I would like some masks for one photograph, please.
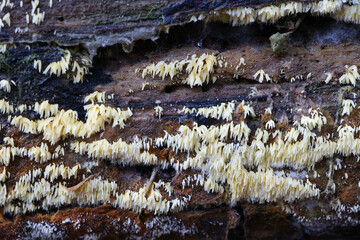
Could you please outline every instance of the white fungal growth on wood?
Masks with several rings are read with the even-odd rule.
[[[78,61],[73,61],[72,68],[71,67],[71,58],[72,58],[71,54],[69,50],[65,50],[64,52],[64,56],[62,56],[60,60],[50,63],[45,69],[43,73],[51,75],[54,74],[58,77],[60,77],[60,75],[68,74],[73,76],[73,82],[75,83],[79,83],[83,82],[84,75],[88,73],[89,73],[89,68],[87,67],[91,65],[91,61],[88,55],[84,53],[83,52],[80,60],[81,66]]]
[[[328,72],[324,74],[327,76],[325,80],[325,83],[328,84],[332,78],[332,73]]]
[[[30,15],[32,15],[32,23],[37,24],[35,25],[40,25],[40,23],[44,21],[45,15],[45,10],[44,12],[40,12],[40,9],[38,8],[37,7],[36,12],[34,12]]]
[[[163,61],[158,62],[156,65],[154,63],[150,65],[143,69],[142,74],[143,79],[148,75],[152,75],[153,79],[157,75],[163,79],[169,75],[171,79],[175,76],[185,71],[189,76],[182,82],[191,86],[189,87],[197,86],[201,86],[205,83],[209,83],[210,79],[210,75],[214,72],[214,68],[217,64],[216,56],[203,53],[200,57],[192,55],[190,59],[185,59],[181,61],[175,61],[168,64]],[[213,77],[214,78],[211,79],[214,83],[217,79]]]
[[[273,120],[269,120],[265,125],[265,128],[268,129],[274,129],[275,127],[275,122]]]
[[[14,108],[13,105],[12,105],[8,102],[3,99],[0,99],[0,109],[1,113],[5,114],[3,113],[5,113],[9,114],[14,112]]]
[[[238,106],[237,109],[238,109],[244,113],[244,117],[245,119],[248,115],[254,117],[256,116],[255,113],[254,109],[249,105],[245,104],[245,103],[244,99]]]
[[[263,71],[265,70],[260,69],[262,70],[259,70],[253,75],[254,79],[261,83],[265,80],[268,82],[270,82],[273,80],[269,77],[270,76]]]
[[[349,100],[343,99],[342,104],[343,110],[341,114],[342,116],[346,115],[350,115],[350,114],[355,107],[355,102],[354,104],[353,100]]]
[[[97,102],[100,103],[105,103],[106,99],[105,96],[105,92],[100,92],[96,91],[88,95],[84,98],[84,103],[90,102],[93,103]]]
[[[356,4],[350,6],[346,5],[343,5],[340,11],[336,12],[331,15],[334,19],[341,21],[350,22],[357,24],[360,24],[360,5]]]
[[[42,117],[48,118],[48,117],[56,115],[58,112],[58,104],[51,104],[46,100],[39,104],[37,101],[34,106],[34,111],[40,114],[40,118],[44,118]]]
[[[7,50],[7,44],[0,44],[0,53],[5,53]]]
[[[20,105],[15,109],[18,111],[20,112],[18,113],[22,113],[27,110],[28,110],[28,106],[26,104],[22,104]]]
[[[11,26],[11,24],[10,13],[6,13],[3,17],[2,20],[6,22],[5,23],[9,26]]]
[[[232,114],[235,108],[235,101],[230,102],[226,103],[221,103],[220,105],[204,108],[193,108],[191,109],[184,106],[181,112],[183,112],[186,114],[191,114],[196,113],[196,116],[200,116],[199,115],[203,116],[207,118],[209,117],[217,119],[223,119],[229,121],[233,120],[232,119]]]
[[[360,76],[358,72],[358,70],[357,66],[353,65],[349,67],[347,65],[345,66],[346,70],[345,74],[340,77],[339,79],[339,83],[342,84],[351,84],[355,86],[357,80],[359,80]]]
[[[358,1],[324,0],[322,1],[305,3],[301,2],[288,2],[270,5],[271,6],[250,7],[246,7],[224,8],[210,12],[205,15],[201,13],[197,15],[192,16],[191,20],[196,21],[202,16],[201,20],[205,19],[207,21],[220,21],[230,23],[234,26],[244,25],[252,23],[256,21],[267,23],[273,23],[286,16],[299,14],[302,13],[310,13],[314,15],[324,15],[328,14],[332,17],[338,20],[343,21],[356,23],[360,23],[360,6]]]
[[[87,54],[83,52],[80,61],[81,65],[76,61],[73,62],[73,66],[72,71],[74,73],[73,78],[73,82],[75,83],[79,83],[83,82],[83,79],[85,75],[89,73],[89,68],[87,67],[91,65],[91,60]]]
[[[61,57],[60,61],[53,62],[48,65],[45,69],[43,73],[47,75],[49,71],[49,75],[55,74],[56,75],[59,77],[61,74],[65,74],[69,68],[70,64],[71,54],[69,50],[65,50],[64,55],[65,56]]]
[[[10,93],[11,91],[11,84],[15,85],[16,87],[16,83],[12,80],[8,80],[4,79],[0,81],[0,89],[2,89],[7,92]]]
[[[5,167],[3,167],[3,170],[0,174],[0,182],[5,182],[5,181],[7,177],[7,172]]]
[[[191,87],[196,86],[196,85],[201,86],[205,83],[209,83],[210,78],[210,74],[214,72],[214,68],[217,64],[217,60],[215,56],[214,55],[203,54],[198,58],[197,59],[196,55],[192,55],[191,59],[189,60],[187,65],[186,68],[186,72],[190,75],[182,82],[187,84]],[[212,80],[213,84],[216,80],[217,79],[213,76]]]
[[[242,56],[239,61],[239,63],[236,67],[235,70],[238,71],[241,66],[245,66],[246,65],[245,60]]]
[[[35,69],[37,69],[41,74],[42,68],[42,61],[40,60],[35,59],[33,64],[34,68]]]
[[[123,128],[125,124],[124,123],[132,114],[130,109],[124,111],[119,108],[106,107],[105,105],[91,104],[85,106],[85,110],[87,110],[87,119],[85,123],[77,120],[77,112],[70,110],[60,110],[55,116],[33,121],[25,117],[20,116],[16,116],[11,120],[11,124],[19,127],[22,132],[35,134],[38,133],[43,133],[43,139],[49,141],[54,144],[61,139],[70,136],[70,135],[83,138],[88,137],[97,132],[104,129],[106,123],[113,122],[113,126],[119,126]]]
[[[323,114],[315,109],[309,109],[309,112],[310,116],[302,116],[301,121],[301,125],[302,125],[310,130],[311,130],[317,127],[318,129],[318,131],[320,131],[322,126],[327,123],[326,117],[323,116]]]
[[[158,107],[157,105],[154,109],[155,111],[155,115],[159,117],[160,120],[163,110],[163,108],[162,107],[158,105]]]

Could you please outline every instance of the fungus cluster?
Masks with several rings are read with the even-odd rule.
[[[271,82],[273,80],[269,77],[270,76],[263,71],[265,70],[260,69],[262,70],[258,70],[253,76],[256,81],[257,79],[259,83],[262,83],[265,79],[267,82]]]
[[[153,79],[157,75],[163,79],[167,76],[170,76],[171,79],[178,74],[182,73],[184,71],[188,74],[187,78],[182,81],[191,87],[196,86],[201,86],[205,83],[209,83],[211,73],[214,73],[214,68],[217,64],[217,60],[215,56],[204,53],[199,57],[192,55],[190,59],[185,59],[181,61],[175,61],[168,64],[163,61],[156,64],[152,64],[143,69],[142,74],[143,79],[148,75],[152,75]],[[211,79],[215,83],[216,77]]]
[[[12,118],[11,124],[20,128],[23,132],[32,134],[41,133],[43,134],[43,139],[49,141],[54,144],[61,139],[63,139],[71,135],[77,137],[81,137],[83,138],[88,137],[97,132],[104,129],[106,123],[113,122],[113,126],[119,126],[123,128],[125,124],[124,123],[132,114],[130,109],[124,111],[119,108],[108,107],[102,104],[101,105],[95,104],[90,104],[85,106],[87,119],[85,123],[77,120],[77,112],[70,110],[61,110],[54,116],[34,121],[20,115]],[[50,114],[52,105],[48,104],[41,112]]]
[[[180,111],[186,114],[195,114],[196,112],[196,116],[200,116],[199,115],[203,116],[207,118],[209,117],[217,119],[223,119],[229,121],[233,120],[232,119],[232,114],[235,108],[235,102],[233,101],[234,102],[223,103],[219,105],[210,107],[198,108],[193,108],[191,109],[185,106],[184,105],[183,109]]]
[[[11,84],[15,85],[16,87],[16,83],[12,80],[9,81],[9,80],[4,79],[0,81],[0,89],[2,89],[7,92],[10,93],[11,91]]]
[[[155,115],[159,117],[160,120],[163,110],[163,108],[162,107],[158,105],[158,107],[157,105],[154,109],[155,111]]]
[[[355,86],[356,82],[356,81],[360,79],[360,76],[358,72],[357,66],[353,65],[349,67],[347,65],[345,66],[346,70],[345,74],[340,77],[339,79],[339,83],[342,84],[351,84]]]
[[[83,76],[89,72],[88,66],[92,65],[91,64],[91,61],[89,57],[84,53],[81,57],[80,62],[81,60],[81,67],[78,62],[74,60],[71,66],[71,54],[69,50],[65,50],[64,52],[64,56],[62,56],[60,60],[50,63],[45,69],[43,73],[46,74],[49,72],[50,75],[54,74],[59,77],[61,75],[67,74],[72,75],[73,81],[75,83],[79,83],[83,82]]]
[[[334,19],[347,22],[360,23],[360,8],[359,1],[355,0],[348,1],[334,0],[323,0],[323,1],[304,3],[306,2],[288,2],[276,4],[268,6],[245,7],[225,8],[213,11],[205,15],[201,13],[191,16],[190,21],[198,20],[211,21],[220,21],[230,23],[234,26],[250,24],[256,21],[266,23],[273,23],[284,17],[304,13],[310,13],[314,15],[329,15]]]

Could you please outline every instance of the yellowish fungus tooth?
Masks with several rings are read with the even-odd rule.
[[[157,105],[154,109],[155,111],[155,115],[159,117],[160,120],[163,110],[163,108],[162,107],[158,105],[158,107]]]
[[[267,129],[271,129],[275,128],[275,122],[273,120],[269,120],[266,124],[265,126]]]
[[[267,6],[269,7],[264,7],[257,10],[257,19],[262,22],[266,23],[267,22],[273,23],[278,20],[281,16],[280,15],[280,8],[276,6]]]
[[[7,174],[6,169],[7,168],[3,167],[3,170],[0,174],[0,182],[5,182],[6,178],[7,178]],[[0,191],[1,193],[1,189]]]
[[[332,73],[328,72],[324,74],[327,76],[325,80],[326,85],[328,83],[329,83],[332,78]]]
[[[331,16],[337,20],[341,21],[350,22],[358,24],[360,24],[360,6],[359,4],[355,4],[350,6],[346,5],[343,5],[340,11],[333,13]]]
[[[0,81],[0,89],[2,89],[9,93],[10,91],[11,93],[11,82],[14,85],[16,85],[14,81],[12,80],[9,81],[9,80],[4,79]]]
[[[341,114],[343,117],[346,113],[346,115],[350,115],[350,114],[355,107],[355,103],[351,100],[345,100],[345,98],[342,102],[343,110]]]
[[[157,75],[163,79],[169,75],[172,80],[175,75],[179,74],[183,71],[185,66],[186,66],[185,70],[188,75],[188,77],[182,82],[189,85],[192,87],[197,85],[200,86],[205,83],[209,83],[210,79],[210,75],[214,72],[214,68],[217,64],[216,57],[213,55],[203,54],[198,58],[195,54],[189,59],[185,59],[181,61],[175,61],[167,64],[163,61],[158,62],[156,65],[152,64],[143,69],[142,74],[143,79],[148,75],[152,75],[153,79]],[[217,78],[212,78],[212,81],[215,82]],[[143,91],[145,86],[143,84]]]
[[[264,72],[264,70],[260,69],[262,70],[258,70],[253,76],[255,80],[258,80],[258,82],[262,83],[264,79],[265,80],[268,82],[272,82],[272,80],[269,76],[269,75]]]
[[[84,98],[84,103],[90,102],[93,103],[97,102],[100,103],[105,103],[106,99],[105,96],[105,92],[100,92],[96,91],[88,95]]]
[[[196,113],[196,117],[197,116],[201,115],[208,118],[209,117],[217,119],[223,119],[229,121],[233,120],[232,119],[232,114],[235,108],[235,101],[231,101],[233,102],[223,103],[221,104],[216,106],[205,108],[194,108],[190,109],[185,106],[184,105],[183,109],[180,111],[186,113],[184,114],[189,114]]]
[[[83,138],[91,136],[94,133],[104,129],[106,123],[113,122],[113,126],[119,126],[123,128],[125,124],[124,123],[132,114],[130,109],[124,111],[119,108],[106,107],[105,105],[92,104],[85,106],[85,110],[87,110],[87,120],[85,123],[77,120],[77,112],[70,110],[65,111],[65,110],[57,111],[57,105],[51,105],[46,101],[41,104],[35,104],[35,110],[46,115],[54,115],[54,116],[34,121],[21,116],[16,116],[11,120],[11,124],[19,127],[21,131],[34,134],[39,133],[43,133],[43,139],[50,141],[53,145],[62,138],[68,137],[70,135]],[[7,111],[11,110],[6,105],[6,103],[0,100],[0,108],[3,104],[2,110]]]
[[[14,108],[13,105],[9,104],[10,103],[4,100],[5,99],[0,99],[0,109],[1,113],[5,114],[4,113],[10,114],[14,112]]]
[[[42,61],[40,60],[36,60],[35,58],[34,63],[34,69],[38,69],[39,72],[41,72],[42,68]]]
[[[12,26],[11,25],[10,13],[6,13],[3,17],[3,21],[5,21],[6,22],[8,26]]]
[[[345,66],[346,70],[345,74],[340,77],[339,79],[339,83],[342,84],[350,84],[350,83],[355,86],[357,80],[359,80],[360,76],[359,72],[358,74],[358,70],[357,66],[353,65],[349,67],[347,65]]]

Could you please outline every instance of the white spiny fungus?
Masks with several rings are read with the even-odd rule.
[[[65,180],[66,179],[70,179],[71,177],[75,177],[76,179],[78,172],[78,170],[81,169],[80,165],[78,164],[71,168],[62,164],[60,165],[52,164],[48,164],[50,165],[47,165],[44,171],[44,178],[50,180],[50,182],[52,182],[60,177]]]
[[[154,212],[154,214],[160,214],[170,212],[176,212],[182,210],[185,206],[188,201],[190,201],[191,197],[180,199],[176,198],[172,200],[168,200],[164,198],[159,190],[155,188],[151,188],[151,190],[146,197],[146,187],[138,189],[138,192],[127,190],[122,194],[117,194],[116,199],[113,203],[114,206],[124,209],[131,209],[137,212],[141,212],[144,209],[146,209]]]
[[[1,113],[5,114],[4,113],[10,114],[14,112],[14,108],[13,105],[9,104],[10,103],[4,100],[5,99],[0,99],[0,109]]]
[[[327,76],[325,80],[325,83],[328,84],[332,78],[332,73],[328,72],[324,74]]]
[[[37,7],[36,12],[32,13],[32,23],[37,24],[35,25],[39,25],[42,21],[43,23],[45,16],[45,11],[41,13],[39,7],[38,9]]]
[[[15,85],[16,86],[15,82],[12,80],[9,81],[9,80],[4,79],[0,81],[0,89],[2,89],[9,93],[10,91],[11,93],[11,84]]]
[[[43,133],[43,139],[47,140],[54,144],[62,138],[65,138],[70,135],[83,138],[91,136],[94,133],[104,129],[106,123],[113,122],[113,127],[118,125],[122,128],[124,127],[124,123],[132,114],[130,109],[124,111],[119,108],[106,107],[106,105],[90,104],[85,106],[87,119],[85,123],[77,120],[77,112],[70,110],[60,110],[55,116],[33,121],[27,118],[20,116],[16,116],[12,119],[11,124],[19,127],[21,131],[34,134]],[[54,111],[49,111],[50,115]],[[1,100],[0,102],[0,108],[1,106]],[[46,114],[45,110],[44,114]]]
[[[37,69],[40,73],[42,69],[42,61],[40,60],[36,60],[35,58],[34,62],[33,67],[34,65],[34,69]]]
[[[330,14],[330,16],[338,20],[356,23],[360,23],[360,6],[358,2],[335,0],[321,0],[323,1],[305,3],[301,2],[288,2],[270,5],[271,6],[261,6],[257,8],[244,7],[224,8],[210,12],[205,15],[200,14],[191,17],[190,21],[197,21],[200,16],[208,21],[220,21],[230,23],[234,26],[249,24],[256,21],[267,23],[273,23],[286,16],[299,14],[302,13],[310,13],[314,15],[321,15]]]
[[[359,80],[360,76],[358,72],[357,66],[353,65],[349,67],[347,65],[345,66],[346,70],[345,74],[340,77],[339,79],[339,83],[342,84],[353,84],[355,86],[357,80]]]
[[[256,87],[250,87],[251,91],[248,96],[251,97],[253,97],[257,95],[258,93],[258,91]]]
[[[65,74],[69,68],[70,64],[71,56],[71,54],[69,50],[65,50],[64,55],[61,59],[60,61],[53,62],[48,65],[45,69],[43,73],[46,74],[49,72],[50,75],[55,74],[59,77],[61,74]]]
[[[86,53],[82,53],[82,55],[80,60],[81,66],[78,61],[73,61],[72,68],[73,69],[70,69],[71,65],[71,54],[69,50],[65,50],[64,52],[64,56],[58,61],[50,63],[45,69],[43,73],[46,74],[49,72],[50,75],[55,74],[59,77],[61,75],[67,74],[73,76],[73,82],[75,83],[79,83],[83,82],[84,75],[88,73],[89,73],[89,68],[87,67],[91,65],[91,61],[89,57]]]
[[[149,82],[146,82],[142,83],[142,91],[146,89],[145,88],[148,84],[149,86]]]
[[[262,70],[258,70],[253,76],[255,80],[258,80],[258,82],[262,83],[264,79],[265,80],[268,82],[270,82],[273,80],[269,77],[270,76],[263,71],[265,70],[260,69]]]
[[[311,13],[321,15],[338,12],[341,8],[343,4],[341,0],[321,0],[323,1],[315,2],[311,5]]]
[[[58,112],[58,104],[51,104],[46,100],[39,104],[37,101],[34,106],[34,111],[40,114],[40,118],[48,118],[48,117],[56,115]]]
[[[47,144],[42,142],[40,147],[31,147],[27,152],[27,154],[30,159],[30,160],[34,160],[36,162],[43,163],[48,161],[52,159],[52,156],[50,152],[49,151],[48,146]]]
[[[5,137],[4,139],[4,143],[5,143],[11,146],[12,147],[14,147],[14,139],[10,137]]]
[[[249,105],[246,105],[244,100],[243,100],[238,107],[238,108],[242,109],[242,112],[244,113],[244,117],[245,119],[248,115],[252,115],[250,116],[254,117],[256,116],[255,113],[254,109]]]
[[[205,108],[193,108],[191,109],[184,106],[181,112],[183,112],[186,114],[191,114],[196,113],[196,116],[200,116],[199,115],[203,116],[207,118],[209,117],[217,119],[223,119],[229,121],[233,120],[232,119],[232,114],[235,108],[235,101],[231,101],[233,102],[223,103],[221,104],[216,106]]]
[[[7,44],[0,44],[0,53],[5,53],[7,50]]]
[[[84,53],[83,51],[80,61],[81,65],[76,61],[73,62],[73,66],[72,71],[74,73],[73,78],[73,82],[75,83],[79,83],[83,82],[83,79],[85,75],[89,73],[89,67],[87,67],[91,65],[91,60],[87,53]]]
[[[350,22],[357,24],[359,24],[360,22],[360,5],[356,4],[355,6],[355,4],[350,6],[346,5],[343,5],[340,11],[333,13],[331,16],[337,20],[341,21]]]
[[[5,182],[6,178],[7,178],[7,174],[6,169],[4,166],[3,169],[1,173],[0,174],[0,182]]]
[[[265,115],[267,113],[271,115],[272,113],[272,108],[270,107],[266,108],[265,109]]]
[[[153,164],[157,164],[158,159],[155,154],[151,154],[147,151],[141,151],[142,145],[135,141],[134,143],[128,144],[120,139],[116,142],[110,143],[105,139],[101,139],[103,140],[94,141],[91,143],[79,142],[75,142],[71,144],[71,148],[76,152],[82,154],[88,153],[87,154],[89,157],[99,159],[111,159],[117,162],[128,165],[141,164],[149,165]]]
[[[3,17],[2,20],[6,22],[4,23],[7,23],[8,26],[12,26],[11,25],[10,13],[6,13]]]
[[[210,79],[210,75],[214,72],[214,68],[217,64],[217,58],[213,55],[209,55],[204,53],[198,58],[195,54],[189,59],[185,59],[181,61],[175,61],[168,64],[163,61],[158,62],[156,65],[154,63],[150,65],[143,69],[142,76],[144,79],[146,75],[152,75],[153,79],[157,75],[163,79],[169,75],[172,80],[175,75],[179,74],[184,71],[188,74],[188,77],[182,82],[191,86],[189,87],[197,86],[201,86],[205,83],[209,83]],[[213,77],[214,78],[211,79],[214,83],[217,79]]]
[[[320,131],[322,126],[328,122],[321,112],[316,111],[318,110],[313,109],[309,109],[309,112],[310,116],[302,116],[301,121],[301,125],[302,125],[310,130],[311,130],[317,127],[318,129],[318,131]]]
[[[352,99],[351,101],[349,98],[349,100],[343,99],[342,104],[343,110],[341,114],[342,116],[346,115],[350,115],[350,114],[355,107],[355,104]]]
[[[160,120],[163,110],[163,108],[162,107],[158,105],[158,107],[157,105],[154,109],[155,111],[155,115],[159,117]]]
[[[270,129],[274,129],[275,127],[275,122],[272,120],[270,120],[266,123],[265,128]]]
[[[105,103],[106,99],[105,96],[105,92],[100,92],[96,91],[88,95],[84,98],[84,103],[90,102],[93,103],[97,102],[100,103]]]
[[[268,22],[273,23],[279,19],[281,17],[280,12],[280,7],[271,5],[273,6],[269,6],[261,8],[257,10],[257,20],[261,21],[262,22]]]
[[[239,63],[236,67],[235,70],[238,71],[241,66],[245,66],[246,65],[245,60],[242,56],[239,61]]]

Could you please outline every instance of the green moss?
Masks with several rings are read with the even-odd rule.
[[[32,61],[38,58],[39,56],[36,54],[32,54],[30,55],[29,55],[22,60],[21,63],[25,64],[30,63],[34,62]]]

